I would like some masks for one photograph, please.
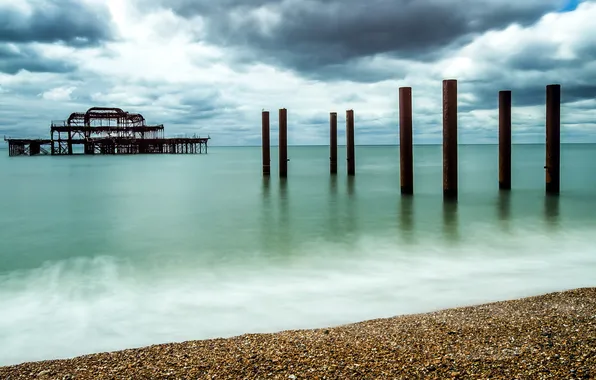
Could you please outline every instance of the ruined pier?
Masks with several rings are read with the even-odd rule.
[[[164,124],[154,125],[147,125],[143,116],[137,113],[130,113],[118,108],[93,107],[83,113],[79,112],[72,113],[66,121],[52,121],[50,128],[50,139],[42,139],[4,138],[9,147],[9,156],[66,155],[82,154],[87,155],[157,154],[200,154],[207,153],[209,137],[164,137]]]

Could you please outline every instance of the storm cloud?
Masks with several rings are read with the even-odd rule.
[[[161,4],[184,17],[201,17],[207,25],[204,38],[213,43],[249,51],[253,57],[280,64],[298,71],[318,75],[319,71],[329,66],[336,70],[338,65],[358,64],[360,59],[380,54],[386,54],[403,59],[433,61],[468,42],[476,35],[494,29],[502,28],[514,23],[524,26],[532,24],[547,12],[555,9],[560,2],[556,0],[504,0],[500,1],[478,0],[296,0],[273,1],[269,0],[232,0],[213,2],[209,1],[169,0]],[[352,70],[353,78],[359,75]]]
[[[93,45],[112,38],[111,31],[111,20],[105,6],[91,6],[81,1],[75,0],[19,0],[19,1],[0,3],[0,42],[13,42],[17,43],[38,42],[48,43],[55,42],[60,42],[75,46]]]
[[[77,66],[67,61],[43,57],[39,52],[32,48],[27,46],[20,46],[12,44],[0,44],[0,72],[11,74],[15,74],[22,70],[33,72],[68,73],[76,69]]]

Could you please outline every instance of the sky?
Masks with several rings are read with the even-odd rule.
[[[396,144],[398,140],[398,89],[403,86],[412,87],[414,144],[434,144],[442,142],[442,80],[458,79],[458,139],[463,144],[498,143],[498,91],[512,90],[513,143],[545,143],[545,85],[556,83],[561,85],[561,142],[596,142],[596,7],[596,0],[179,0],[0,0],[0,135],[11,137],[48,137],[51,120],[66,120],[71,112],[83,112],[93,106],[117,107],[144,115],[149,124],[164,124],[168,135],[210,135],[210,145],[261,145],[261,110],[270,110],[272,143],[277,142],[278,108],[288,109],[288,143],[292,145],[329,144],[329,112],[338,112],[339,138],[345,140],[345,111],[352,108],[355,114],[356,144]]]

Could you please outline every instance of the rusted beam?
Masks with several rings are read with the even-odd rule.
[[[35,142],[33,141],[31,142],[30,143],[30,154],[31,156],[38,155],[41,153],[41,145],[39,142]]]
[[[444,198],[451,199],[457,199],[458,193],[458,166],[457,112],[457,80],[443,80],[443,190]]]
[[[511,91],[499,91],[499,189],[504,190],[511,190],[511,107]]]
[[[71,129],[68,129],[68,141],[67,139],[68,154],[71,155],[73,154],[73,148],[72,133]]]
[[[337,174],[337,112],[331,112],[330,115],[330,174]]]
[[[262,114],[262,170],[264,176],[270,176],[270,118],[269,111],[263,111]],[[200,145],[200,149],[202,148]]]
[[[401,87],[399,90],[399,111],[400,115],[399,119],[400,157],[400,171],[401,193],[407,195],[413,194],[413,153],[412,122],[412,94],[411,87]]]
[[[280,177],[287,177],[287,111],[284,107],[283,109],[279,109],[279,173]]]
[[[560,190],[560,84],[551,84],[546,87],[546,174],[546,192],[549,194],[559,194]]]
[[[346,131],[347,153],[347,172],[349,176],[355,176],[355,152],[354,129],[354,110],[346,110]]]

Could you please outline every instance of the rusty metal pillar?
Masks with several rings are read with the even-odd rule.
[[[69,126],[68,133],[68,141],[67,139],[68,154],[71,155],[73,154],[73,149],[72,134],[71,129]]]
[[[499,189],[504,190],[511,190],[511,124],[511,91],[499,91]]]
[[[330,115],[330,174],[337,174],[337,112],[331,112]]]
[[[279,109],[279,173],[280,177],[287,177],[287,111],[284,107],[283,109]]]
[[[31,156],[38,155],[41,153],[41,143],[39,142],[31,141],[30,144],[30,154]]]
[[[399,120],[400,138],[400,171],[401,193],[407,195],[413,194],[413,155],[412,122],[412,94],[411,87],[401,87],[399,90],[399,111],[400,115]]]
[[[549,194],[559,194],[560,190],[560,84],[551,84],[546,87],[546,174],[546,192]]]
[[[270,122],[269,111],[263,111],[262,114],[262,170],[264,176],[270,176]],[[202,145],[200,142],[200,151],[202,151]]]
[[[346,131],[347,153],[347,172],[349,176],[355,176],[355,152],[354,129],[354,110],[346,110]]]
[[[444,198],[451,199],[457,199],[458,193],[458,154],[457,123],[457,80],[443,80],[443,190]]]

